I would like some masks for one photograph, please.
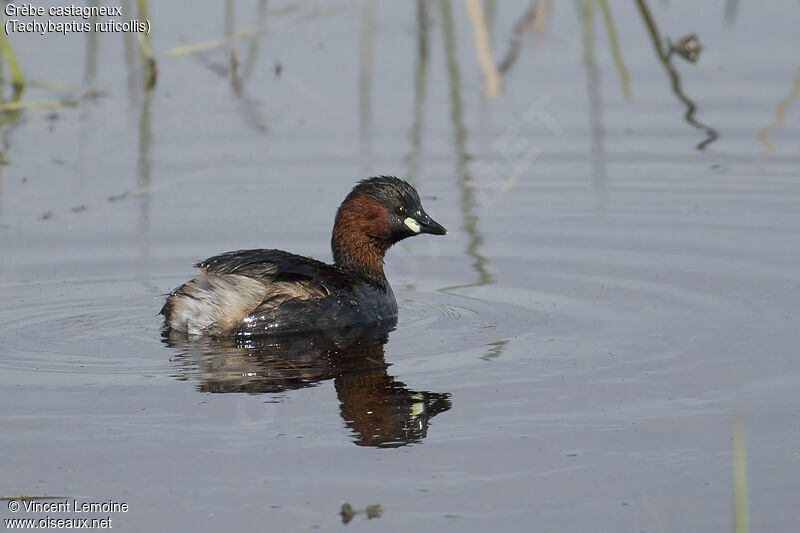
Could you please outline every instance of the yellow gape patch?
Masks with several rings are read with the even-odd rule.
[[[408,217],[404,220],[404,224],[415,233],[419,233],[420,231],[420,226],[416,220],[410,217]]]

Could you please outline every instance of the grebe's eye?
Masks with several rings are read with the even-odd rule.
[[[400,206],[396,209],[396,213],[398,216],[405,217],[407,214],[406,208],[404,206]]]

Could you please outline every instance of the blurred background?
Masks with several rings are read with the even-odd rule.
[[[423,530],[648,531],[793,531],[800,519],[797,511],[800,373],[796,361],[800,275],[800,103],[800,4],[796,1],[580,0],[300,1],[87,2],[86,7],[120,7],[121,17],[23,16],[5,6],[0,114],[0,401],[7,407],[0,415],[0,496],[57,495],[129,501],[132,510],[113,527],[216,530],[222,527],[341,528],[340,504],[381,504],[378,528]],[[400,324],[387,337],[338,341],[287,365],[301,347],[209,346],[189,348],[161,343],[157,313],[166,292],[191,276],[191,262],[236,248],[278,248],[327,260],[334,211],[356,180],[381,173],[403,177],[418,187],[427,212],[450,230],[448,237],[405,240],[387,255],[386,271],[400,302]],[[336,350],[382,363],[351,383]],[[41,34],[31,22],[88,23],[99,31]],[[102,31],[112,19],[132,30],[143,20],[147,31]]]

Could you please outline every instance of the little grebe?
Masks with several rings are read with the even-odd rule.
[[[405,181],[395,177],[380,176],[362,180],[352,189],[337,211],[331,241],[334,263],[330,265],[310,258],[274,249],[256,249],[227,252],[194,265],[201,270],[198,276],[172,291],[162,309],[166,329],[196,335],[258,335],[317,330],[383,321],[397,316],[397,302],[383,271],[383,259],[386,251],[397,241],[422,233],[445,235],[447,230],[424,212],[417,191]]]

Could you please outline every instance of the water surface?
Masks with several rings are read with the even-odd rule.
[[[74,100],[78,104],[4,114],[0,200],[0,496],[43,495],[128,503],[131,511],[113,517],[116,530],[340,530],[340,505],[382,505],[379,519],[358,514],[346,528],[435,531],[733,531],[733,419],[741,415],[746,442],[747,506],[753,531],[795,531],[799,522],[800,374],[797,361],[800,272],[799,32],[797,2],[718,2],[700,9],[692,2],[540,2],[522,2],[235,3],[230,33],[245,32],[230,45],[171,56],[175,48],[216,39],[225,34],[223,5],[176,2],[150,5],[157,79],[149,91],[136,40],[117,35],[12,35],[9,40],[26,75],[30,82],[19,101]],[[395,329],[260,345],[162,339],[158,313],[165,293],[191,276],[191,263],[226,250],[268,246],[326,259],[334,210],[357,178],[396,173],[417,185],[427,211],[450,230],[448,237],[405,240],[389,252],[385,269],[401,304]],[[702,47],[693,64],[667,45],[695,33]],[[41,518],[41,514],[11,513],[0,503],[0,516]]]

